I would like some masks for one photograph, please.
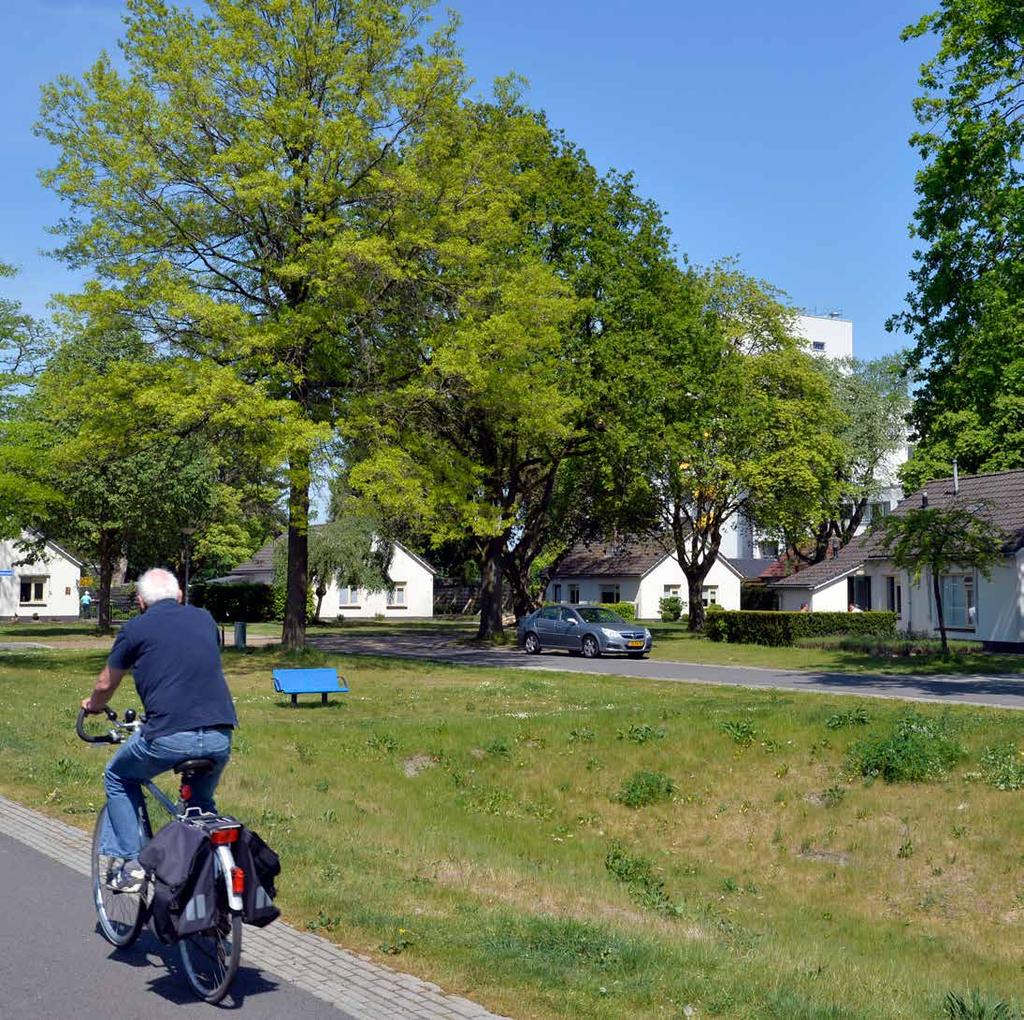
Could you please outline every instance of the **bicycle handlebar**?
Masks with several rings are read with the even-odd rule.
[[[84,709],[80,709],[76,722],[76,733],[81,740],[90,743],[120,743],[121,737],[114,729],[100,736],[92,736],[86,733],[83,725],[88,713]],[[107,706],[104,711],[109,721],[116,722],[118,714]]]

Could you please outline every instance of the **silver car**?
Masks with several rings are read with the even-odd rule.
[[[595,658],[605,654],[624,654],[632,658],[642,658],[650,652],[652,644],[651,631],[633,622],[627,621],[609,609],[593,605],[551,605],[539,609],[520,620],[517,629],[518,642],[528,654],[537,654],[547,650],[559,649],[588,658]]]

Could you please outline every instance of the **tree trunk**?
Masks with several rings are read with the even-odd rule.
[[[692,632],[702,632],[705,624],[706,614],[702,596],[703,582],[706,572],[699,573],[692,573],[684,570],[688,586],[688,630]]]
[[[940,633],[942,653],[943,657],[947,657],[949,653],[948,641],[946,627],[944,617],[944,612],[941,594],[940,575],[938,570],[933,567],[931,568],[933,590]]]
[[[285,612],[282,633],[282,644],[287,651],[305,647],[306,627],[306,612],[308,581],[308,538],[310,459],[308,454],[303,453],[292,457],[290,464],[289,517],[287,539],[288,558]]]
[[[512,605],[514,614],[517,621],[533,611],[541,600],[534,598],[529,589],[528,576],[514,565],[511,565],[505,576],[512,591]]]
[[[114,571],[117,563],[118,551],[116,537],[110,532],[105,530],[100,533],[98,550],[99,556],[99,588],[97,602],[97,627],[101,633],[109,633],[111,629],[111,591]]]
[[[319,620],[322,606],[322,603],[328,589],[321,583],[318,584],[315,590],[317,598],[314,615],[314,620]]]
[[[503,564],[504,538],[496,538],[489,541],[485,549],[481,569],[480,600],[480,622],[477,638],[482,639],[492,639],[503,635],[502,613],[503,591]]]

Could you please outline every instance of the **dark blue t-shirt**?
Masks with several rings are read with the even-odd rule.
[[[148,607],[144,613],[125,624],[116,637],[108,662],[112,668],[131,671],[147,716],[143,734],[148,739],[202,727],[237,726],[237,716],[222,670],[216,623],[206,610],[178,604],[174,599],[163,599]]]

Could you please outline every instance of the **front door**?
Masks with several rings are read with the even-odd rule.
[[[549,606],[542,609],[536,621],[536,629],[542,647],[558,647],[557,634],[559,623],[559,608]]]
[[[562,609],[558,625],[558,647],[561,647],[578,650],[581,646],[579,634],[581,629],[576,615],[572,610]]]

